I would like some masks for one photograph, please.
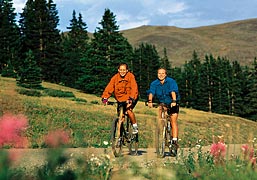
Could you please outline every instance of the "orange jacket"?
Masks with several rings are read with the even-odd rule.
[[[115,99],[120,102],[125,101],[127,101],[129,98],[130,97],[134,99],[137,99],[138,97],[138,87],[134,74],[133,74],[130,72],[128,72],[123,79],[122,77],[121,77],[119,73],[118,73],[113,76],[108,84],[105,89],[101,97],[104,98],[109,98],[112,94],[114,92]]]

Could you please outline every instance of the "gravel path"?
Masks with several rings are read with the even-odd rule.
[[[130,161],[131,162],[137,162],[138,165],[142,167],[150,166],[157,163],[164,163],[165,161],[174,162],[174,163],[178,162],[181,157],[181,153],[183,150],[183,155],[187,156],[189,149],[187,148],[179,149],[177,158],[170,156],[167,151],[165,158],[156,158],[155,148],[143,148],[139,149],[139,156],[132,156],[128,154],[128,151],[125,147],[123,151],[123,156],[122,165],[118,159],[120,158],[115,158],[112,153],[111,148],[103,149],[105,148],[67,148],[64,152],[69,159],[67,163],[67,167],[74,167],[75,163],[75,159],[91,157],[94,155],[96,157],[105,154],[109,157],[113,165],[112,171],[114,175],[111,179],[118,179],[118,171],[122,168],[127,168]],[[43,166],[47,161],[47,157],[48,149],[9,149],[9,154],[10,152],[11,157],[14,161],[13,166],[15,168],[17,167],[25,169],[30,173],[33,173],[39,167]],[[240,155],[241,149],[241,145],[235,144],[227,146],[228,157],[231,157],[231,155]],[[206,152],[210,150],[210,146],[202,146],[202,152]],[[192,151],[197,153],[197,148],[193,148]]]

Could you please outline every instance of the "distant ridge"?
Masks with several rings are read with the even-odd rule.
[[[215,57],[219,56],[222,57],[226,57],[232,61],[237,60],[242,65],[249,65],[257,55],[257,18],[252,19],[242,20],[222,24],[192,28],[180,28],[172,26],[143,26],[136,28],[120,31],[133,47],[137,47],[141,43],[147,43],[155,45],[158,52],[161,57],[163,56],[163,49],[166,48],[169,60],[172,62],[172,66],[180,66],[191,59],[193,51],[195,50],[202,61],[206,55],[212,54]]]

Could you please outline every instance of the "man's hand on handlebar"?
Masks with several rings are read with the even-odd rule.
[[[148,108],[153,108],[154,106],[154,104],[153,103],[148,101],[148,103],[146,100],[145,105],[146,106],[150,107]]]
[[[148,106],[149,108],[153,108],[153,103],[152,102],[148,102]]]

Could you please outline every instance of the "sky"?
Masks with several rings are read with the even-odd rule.
[[[233,21],[257,18],[257,13],[256,9],[257,5],[257,0],[53,0],[57,7],[59,18],[60,19],[58,29],[63,32],[67,31],[67,27],[70,26],[70,21],[72,18],[72,13],[74,9],[78,18],[78,13],[81,13],[83,20],[87,25],[87,31],[92,32],[96,31],[96,27],[102,27],[99,23],[102,19],[105,9],[109,9],[114,15],[120,30],[125,30],[134,28],[145,25],[160,26],[175,26],[181,28],[190,28],[220,24]],[[13,0],[13,5],[17,13],[21,13],[27,0]]]

